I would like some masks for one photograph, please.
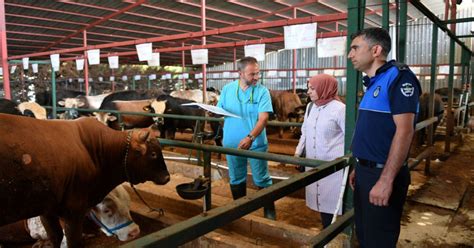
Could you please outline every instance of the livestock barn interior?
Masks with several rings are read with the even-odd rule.
[[[398,247],[474,247],[474,117],[472,96],[474,92],[474,0],[330,0],[271,0],[251,1],[191,0],[169,1],[136,0],[130,1],[44,1],[0,0],[0,114],[0,134],[1,140],[0,195],[4,195],[0,221],[0,247],[48,246],[54,243],[44,229],[35,229],[44,222],[27,218],[59,212],[69,236],[68,244],[90,247],[262,247],[358,247],[354,227],[353,193],[344,177],[338,207],[344,211],[324,230],[320,214],[305,205],[305,186],[340,170],[348,172],[356,165],[350,148],[358,113],[357,109],[365,90],[361,75],[348,58],[352,34],[367,27],[381,27],[389,32],[393,43],[388,58],[408,65],[419,81],[425,95],[420,98],[418,121],[408,160],[411,180],[402,218]],[[267,125],[268,153],[221,147],[223,118],[198,108],[184,107],[180,103],[216,104],[225,85],[240,78],[238,61],[245,56],[256,56],[260,70],[258,82],[270,91],[274,112]],[[307,80],[323,72],[337,79],[338,94],[345,104],[345,156],[329,161],[293,157],[300,136],[305,107],[308,103]],[[13,178],[9,173],[20,165],[36,166],[47,160],[56,179],[63,176],[62,171],[91,156],[94,164],[117,162],[105,178],[96,177],[94,183],[81,183],[79,191],[68,191],[70,185],[61,185],[62,198],[41,198],[35,195],[45,185],[24,176],[26,169]],[[225,154],[267,160],[273,185],[262,190],[255,186],[250,171],[247,177],[247,197],[234,200],[229,185],[229,168]],[[133,185],[128,182],[142,172],[128,171],[127,159],[136,159],[135,143],[147,140],[146,147],[150,146],[158,138],[169,178]],[[96,135],[100,131],[126,140],[126,148],[98,154],[69,142],[75,141],[117,145],[117,139]],[[73,220],[82,219],[84,214],[74,215],[65,206],[78,206],[85,191],[101,199],[89,198],[83,231],[77,234]],[[113,188],[107,183],[114,180],[115,171],[120,171],[120,181],[126,190],[115,189],[102,199]],[[263,209],[274,201],[277,219],[268,219]],[[76,183],[97,172],[76,169]],[[93,120],[78,131],[69,131],[88,116]],[[143,138],[139,129],[150,127],[153,133]],[[58,202],[53,211],[39,203]],[[12,114],[25,115],[31,110],[33,117],[12,117]],[[125,221],[110,222],[109,214]],[[299,172],[300,165],[316,169]],[[46,149],[57,142],[62,149]],[[16,193],[26,188],[29,197]],[[157,107],[175,104],[160,112]],[[18,201],[31,198],[29,206]],[[96,124],[95,118],[106,125]]]

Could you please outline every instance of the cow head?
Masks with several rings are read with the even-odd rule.
[[[66,108],[81,108],[85,106],[85,102],[84,98],[64,98],[64,99],[58,102],[58,105],[63,107]],[[71,110],[67,110],[65,115],[66,119],[75,119],[79,117],[79,113],[77,110],[73,109]]]
[[[151,104],[151,107],[154,113],[159,114],[164,114],[166,107],[167,100],[163,100],[159,101],[158,100],[154,100]],[[163,117],[153,117],[153,119],[156,123],[163,124],[164,120]]]
[[[154,183],[164,185],[171,179],[164,160],[161,147],[158,141],[158,132],[150,128],[138,130],[132,133],[128,146],[128,158],[126,158],[126,166],[130,178],[128,179],[133,184],[140,183],[146,181],[153,181]]]
[[[117,120],[117,117],[111,114],[112,113],[102,112],[93,112],[93,114],[97,120],[107,126],[109,122],[112,122]]]
[[[137,237],[140,232],[139,226],[132,220],[130,213],[130,197],[128,193],[121,184],[113,190],[98,204],[91,209],[90,216],[94,222],[96,222],[104,233],[109,236],[115,235],[120,241],[128,241]]]

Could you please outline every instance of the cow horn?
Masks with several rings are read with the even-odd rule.
[[[144,142],[147,140],[150,133],[151,132],[147,131],[145,132],[141,132],[139,136],[139,141]]]

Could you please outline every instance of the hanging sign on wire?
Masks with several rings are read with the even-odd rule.
[[[317,23],[309,23],[307,24],[303,24],[287,26],[284,26],[284,37],[285,49],[294,49],[314,47],[316,46],[316,37]]]
[[[249,57],[247,56],[253,57],[257,59],[257,61],[264,61],[265,59],[265,44],[257,44],[253,45],[248,45],[244,46],[245,57]]]
[[[346,51],[346,37],[333,37],[335,38],[330,38],[318,39],[317,52],[318,58],[329,57],[341,56],[345,55]]]
[[[136,47],[137,52],[139,60],[140,61],[147,61],[152,59],[152,43],[144,43],[142,44],[137,44]]]
[[[196,65],[203,64],[208,64],[208,49],[197,49],[195,50],[191,50],[192,63]]]
[[[100,64],[100,49],[95,49],[91,50],[88,50],[87,53],[88,61],[89,65],[96,65]]]
[[[117,56],[109,56],[108,58],[109,68],[112,69],[118,69],[119,67],[119,57]]]

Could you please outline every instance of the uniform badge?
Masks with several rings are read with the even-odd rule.
[[[400,89],[402,94],[406,97],[411,97],[414,93],[414,86],[410,83],[404,83]]]
[[[378,87],[374,90],[373,95],[373,97],[376,98],[379,94],[381,87],[382,86],[376,86]]]

